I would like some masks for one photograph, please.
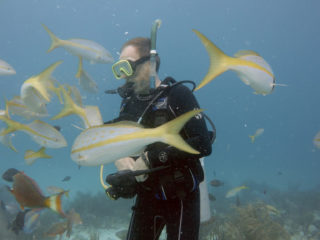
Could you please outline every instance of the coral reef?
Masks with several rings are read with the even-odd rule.
[[[281,191],[262,185],[258,185],[251,181],[250,187],[259,190],[249,191],[240,196],[241,205],[237,206],[235,199],[228,199],[224,198],[224,192],[219,190],[215,191],[216,201],[211,202],[212,218],[207,222],[201,224],[200,231],[200,240],[291,240],[320,240],[320,193],[319,188],[306,191],[300,191],[296,188],[292,188],[288,191]],[[133,203],[134,199],[126,200],[120,199],[116,201],[108,199],[102,191],[94,194],[86,192],[78,192],[73,198],[68,200],[63,207],[66,211],[73,209],[80,214],[83,224],[75,226],[71,234],[70,240],[94,240],[105,239],[107,240],[124,239],[128,228]],[[51,240],[55,238],[43,236],[53,224],[64,221],[60,216],[52,211],[44,210],[41,214],[39,227],[31,234],[20,233],[17,239],[22,240]],[[160,239],[165,239],[165,233],[163,233]],[[267,194],[262,193],[264,189],[267,189]],[[64,234],[62,239],[68,239]]]
[[[255,202],[257,203],[247,205],[242,207],[233,207],[234,211],[232,214],[227,215],[223,218],[217,218],[211,225],[211,229],[206,233],[202,233],[200,239],[205,240],[258,240],[289,240],[290,236],[283,226],[276,219],[276,209],[271,206],[266,204],[262,202]]]

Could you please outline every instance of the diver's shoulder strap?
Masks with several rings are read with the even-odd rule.
[[[166,77],[161,83],[162,86],[168,86],[173,84],[177,82],[175,79],[169,76],[170,77]]]
[[[170,87],[172,88],[178,85],[188,83],[193,85],[192,89],[190,90],[193,92],[196,86],[195,82],[190,80],[185,80],[177,81],[173,78],[171,77],[167,77],[162,81],[160,86],[164,87],[162,88]]]

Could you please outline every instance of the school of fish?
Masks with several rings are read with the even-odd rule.
[[[83,105],[81,93],[77,87],[61,83],[52,75],[63,61],[57,61],[39,73],[35,74],[24,81],[18,94],[11,99],[5,101],[5,108],[0,111],[0,120],[6,124],[6,128],[0,129],[0,141],[3,145],[16,152],[20,150],[13,146],[12,140],[15,136],[14,131],[20,131],[30,136],[33,141],[40,145],[40,149],[25,149],[24,159],[27,166],[35,163],[37,159],[48,159],[53,158],[45,152],[47,148],[57,149],[67,147],[67,142],[60,129],[39,119],[50,117],[52,121],[72,115],[79,116],[83,126],[76,126],[82,131],[75,139],[71,148],[71,159],[79,165],[88,166],[97,166],[111,163],[120,158],[139,155],[147,145],[156,142],[166,143],[184,151],[198,155],[198,151],[189,146],[181,137],[179,133],[182,127],[193,117],[203,110],[195,110],[188,112],[165,124],[153,129],[148,129],[134,122],[126,121],[104,125],[99,106]],[[254,89],[255,94],[267,95],[272,93],[276,85],[274,74],[270,65],[257,52],[250,50],[240,50],[232,57],[227,55],[205,36],[197,30],[192,30],[200,39],[210,56],[210,64],[208,72],[194,90],[199,90],[220,75],[229,70],[234,71],[242,82]],[[68,191],[54,186],[48,187],[49,196],[44,195],[34,180],[21,171],[10,169],[2,177],[12,183],[12,187],[8,189],[14,195],[22,210],[26,208],[33,209],[23,214],[29,231],[34,228],[40,213],[39,209],[49,208],[67,220],[53,225],[45,236],[52,236],[60,235],[66,232],[69,237],[72,225],[82,223],[80,216],[73,211],[66,213],[62,210],[61,200],[63,195],[68,195]],[[100,44],[88,39],[73,38],[66,40],[58,38],[46,25],[41,24],[51,39],[51,44],[47,52],[50,52],[57,48],[62,48],[78,59],[78,69],[75,76],[81,89],[90,93],[98,93],[99,89],[98,85],[90,75],[84,69],[84,60],[93,63],[109,64],[114,61],[111,53]],[[0,58],[0,79],[16,74],[15,68]],[[55,96],[62,106],[60,112],[53,116],[47,111],[47,107]],[[225,194],[226,198],[238,196],[247,186],[243,185],[230,190]],[[255,138],[263,134],[265,128],[258,128],[253,135],[248,135],[254,144]],[[313,138],[313,144],[320,149],[320,132]],[[211,185],[216,187],[224,184],[218,180],[212,180]],[[212,196],[210,200],[214,201],[216,197]],[[29,123],[22,123],[29,120]]]

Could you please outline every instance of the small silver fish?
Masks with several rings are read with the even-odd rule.
[[[260,129],[257,129],[255,133],[253,134],[255,135],[249,135],[250,138],[252,143],[254,143],[256,137],[260,136],[264,133],[264,129],[262,128],[258,128]]]
[[[0,59],[0,76],[3,75],[12,75],[16,74],[16,72],[12,66],[3,60]]]
[[[52,41],[51,45],[48,51],[49,52],[53,50],[58,47],[62,47],[70,53],[76,56],[82,57],[92,63],[110,63],[114,62],[114,60],[112,56],[109,52],[109,51],[99,44],[93,41],[85,39],[74,39],[64,40],[60,39],[53,34],[44,24],[43,26],[48,33]]]

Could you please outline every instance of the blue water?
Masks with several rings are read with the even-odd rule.
[[[75,77],[78,59],[59,48],[50,53],[45,53],[50,45],[50,38],[40,23],[46,24],[60,39],[85,38],[98,42],[111,52],[114,58],[118,57],[117,53],[124,41],[137,36],[149,36],[152,23],[157,17],[163,21],[158,33],[158,49],[161,59],[160,77],[172,76],[178,80],[190,79],[199,84],[207,71],[209,64],[209,59],[204,47],[191,29],[197,29],[203,33],[225,52],[230,55],[241,49],[251,49],[263,56],[273,69],[277,83],[287,84],[287,87],[277,86],[272,94],[267,96],[255,95],[250,87],[243,84],[233,72],[225,73],[195,93],[201,106],[216,124],[217,136],[212,155],[205,160],[207,179],[218,178],[233,186],[238,186],[249,180],[259,183],[263,183],[285,190],[291,186],[296,186],[303,190],[312,188],[320,184],[320,149],[316,149],[312,142],[314,136],[320,129],[319,95],[320,91],[319,70],[320,41],[319,14],[320,3],[316,0],[305,1],[289,0],[278,1],[234,0],[219,1],[215,0],[157,0],[131,0],[53,0],[49,1],[31,0],[0,0],[0,57],[12,65],[16,69],[17,75],[0,77],[0,108],[4,109],[4,98],[10,99],[19,94],[22,83],[31,76],[39,73],[51,64],[62,59],[63,63],[53,74],[60,82],[79,86]],[[71,116],[55,121],[45,118],[48,123],[61,126],[62,132],[68,142],[68,147],[59,149],[48,149],[47,153],[54,159],[41,159],[31,166],[26,165],[23,158],[25,150],[30,149],[36,150],[40,147],[22,132],[16,132],[12,142],[20,152],[16,153],[1,145],[1,173],[11,167],[24,171],[39,183],[42,190],[51,185],[69,188],[72,194],[79,190],[96,192],[104,190],[100,186],[97,167],[79,167],[70,159],[70,149],[75,138],[80,132],[70,124],[80,125],[79,117]],[[89,94],[80,89],[86,105],[98,105],[105,121],[109,120],[117,116],[121,99],[117,96],[104,94],[104,90],[116,88],[124,82],[114,80],[110,64],[90,64],[85,61],[84,67],[99,85],[99,94]],[[61,110],[56,98],[48,107],[52,117]],[[248,136],[254,133],[257,128],[264,128],[265,132],[252,144]],[[107,166],[106,174],[116,170],[113,166]],[[72,177],[68,183],[60,181],[67,175]],[[0,179],[1,185],[6,183]],[[6,125],[0,122],[1,127]]]

